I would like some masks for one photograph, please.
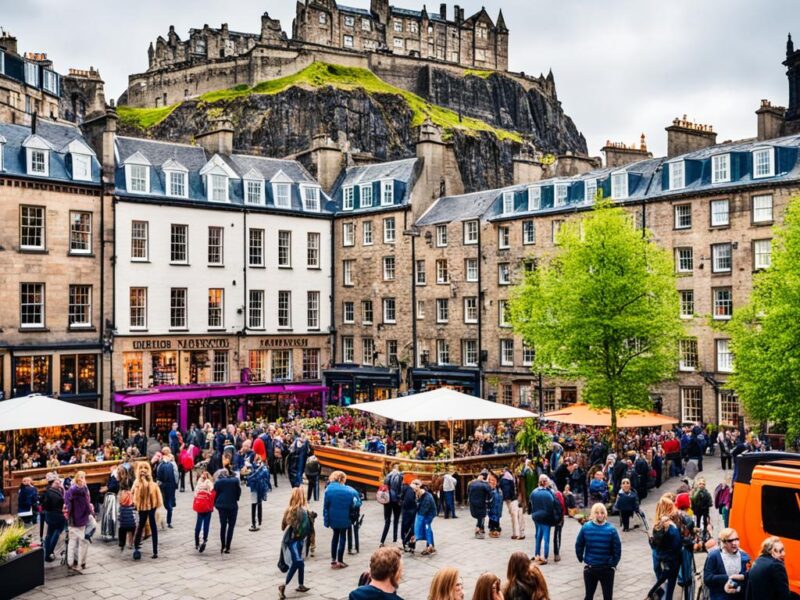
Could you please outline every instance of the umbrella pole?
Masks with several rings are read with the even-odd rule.
[[[454,458],[454,447],[453,443],[454,437],[454,426],[453,421],[448,421],[448,422],[450,429],[450,459],[453,460]]]

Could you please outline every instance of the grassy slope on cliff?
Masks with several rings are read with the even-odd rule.
[[[367,69],[347,67],[316,62],[308,67],[292,75],[277,79],[262,82],[252,87],[241,85],[229,89],[209,92],[199,97],[201,101],[208,104],[233,100],[255,94],[270,95],[279,94],[294,86],[314,89],[330,86],[344,90],[362,89],[369,94],[390,94],[402,96],[413,113],[412,126],[419,126],[428,118],[435,124],[447,131],[457,129],[467,132],[490,132],[500,139],[521,142],[523,138],[517,133],[494,127],[481,120],[469,117],[460,118],[456,112],[430,103],[417,95],[389,84]],[[158,109],[139,109],[127,107],[119,107],[118,113],[125,124],[145,129],[156,125],[168,117],[177,105]]]

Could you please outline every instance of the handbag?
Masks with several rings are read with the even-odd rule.
[[[289,563],[286,559],[286,555],[289,551],[288,544],[289,537],[291,534],[291,528],[287,528],[286,532],[283,537],[282,544],[281,542],[279,556],[277,564],[278,569],[283,573],[288,572],[289,568]],[[291,562],[291,555],[289,558]]]

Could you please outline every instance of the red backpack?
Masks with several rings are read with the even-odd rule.
[[[213,511],[215,498],[215,491],[210,491],[200,490],[196,492],[193,502],[193,510],[198,513],[205,513]]]
[[[185,471],[191,471],[194,467],[194,461],[192,456],[186,451],[184,451],[180,459],[181,461],[181,465]]]

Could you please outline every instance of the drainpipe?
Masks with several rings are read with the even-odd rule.
[[[479,221],[478,232],[478,250],[477,254],[478,266],[478,300],[479,304],[478,317],[478,359],[479,372],[478,389],[478,397],[484,398],[484,361],[482,355],[483,351],[482,344],[484,300],[484,295],[482,287],[482,263],[483,259],[482,236],[481,226]]]

